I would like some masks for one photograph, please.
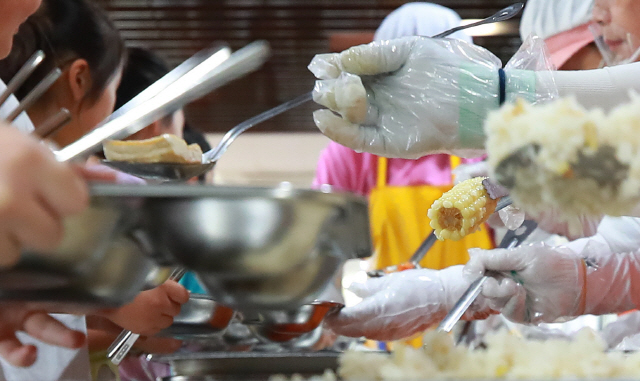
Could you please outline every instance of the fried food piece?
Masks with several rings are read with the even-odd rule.
[[[149,139],[143,140],[119,141],[117,140],[105,142],[103,146],[104,153],[106,158],[111,161],[122,161],[142,163],[170,163],[193,164],[202,162],[202,151],[198,144],[194,144],[188,145],[183,139],[171,134],[166,134]]]

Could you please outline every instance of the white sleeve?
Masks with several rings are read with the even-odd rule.
[[[586,108],[601,108],[605,110],[610,110],[616,106],[630,101],[629,91],[633,90],[640,93],[640,62],[594,70],[543,72],[537,73],[539,83],[547,83],[550,74],[557,85],[560,97],[573,96]]]
[[[597,233],[591,237],[576,240],[567,244],[574,252],[582,252],[589,242],[596,241],[608,247],[608,254],[614,255],[615,254],[632,252],[640,249],[640,219],[631,217],[613,217],[605,216],[597,227]]]

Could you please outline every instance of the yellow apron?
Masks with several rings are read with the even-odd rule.
[[[378,157],[378,167],[377,184],[370,194],[369,207],[372,239],[374,246],[374,258],[375,268],[379,269],[407,262],[423,241],[431,232],[430,221],[427,216],[427,212],[433,202],[453,186],[442,186],[421,185],[417,186],[388,186],[387,181],[387,158]],[[478,248],[489,249],[494,247],[493,241],[486,227],[484,225],[481,229],[459,241],[437,241],[420,263],[423,268],[440,269],[466,263],[469,259],[467,249],[472,248]],[[459,164],[460,158],[451,156],[451,169]],[[419,340],[412,340],[411,344],[417,346],[421,345]]]

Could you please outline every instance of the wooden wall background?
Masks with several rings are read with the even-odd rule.
[[[142,46],[152,49],[168,60],[171,65],[176,65],[199,50],[216,42],[225,41],[235,50],[254,40],[264,39],[270,42],[274,56],[261,70],[231,84],[211,95],[188,106],[187,117],[190,124],[204,132],[221,132],[254,115],[312,89],[315,78],[305,69],[314,54],[329,51],[329,37],[336,32],[374,31],[387,14],[408,1],[396,0],[97,0],[109,13],[130,46]],[[316,106],[308,104],[256,127],[255,131],[304,132],[316,131],[310,115]],[[440,0],[435,2],[454,9],[464,18],[484,18],[511,4],[513,0]],[[516,33],[503,36],[476,38],[477,43],[491,50],[506,62],[521,43]]]

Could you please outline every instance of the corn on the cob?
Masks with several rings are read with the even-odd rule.
[[[430,225],[434,230],[437,238],[440,240],[450,239],[456,241],[473,232],[478,229],[495,210],[498,201],[490,198],[482,182],[486,178],[482,177],[477,177],[460,183],[444,194],[437,200],[432,205],[428,212],[428,216],[431,220]]]

